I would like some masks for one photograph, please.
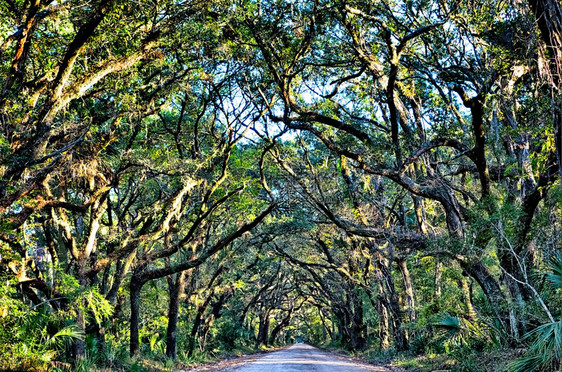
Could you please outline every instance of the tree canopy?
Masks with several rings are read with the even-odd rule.
[[[17,370],[151,368],[152,359],[164,369],[218,352],[303,341],[359,352],[395,355],[444,355],[459,370],[480,370],[480,356],[503,351],[508,357],[496,369],[551,371],[560,369],[562,288],[561,234],[562,14],[557,0],[389,0],[367,1],[328,0],[152,1],[94,0],[0,0],[0,355],[0,369]]]

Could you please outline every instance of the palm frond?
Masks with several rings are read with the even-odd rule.
[[[560,359],[560,352],[562,345],[562,320],[544,324],[536,328],[525,337],[534,337],[534,342],[530,348],[532,350],[553,356],[557,359]]]
[[[538,354],[534,355],[525,356],[514,361],[509,364],[508,369],[511,372],[537,372],[541,371],[542,366],[544,366],[545,361],[543,355]]]
[[[549,264],[551,272],[546,274],[546,278],[550,283],[553,289],[553,290],[562,289],[562,254],[559,253],[551,257]]]
[[[439,317],[434,325],[439,328],[445,329],[448,330],[460,330],[460,325],[459,318],[455,316],[453,316],[449,314],[445,314],[440,317]]]
[[[63,328],[56,333],[52,336],[48,338],[45,344],[46,347],[54,347],[58,349],[64,348],[65,344],[74,340],[84,340],[85,337],[84,332],[75,325],[70,325]]]
[[[532,340],[528,350],[524,356],[512,362],[509,366],[510,371],[516,372],[539,371],[553,371],[559,368],[561,359],[562,339],[562,321],[560,318],[558,321],[550,322],[539,326],[525,335],[525,338]],[[551,285],[553,290],[562,289],[562,254],[557,254],[551,258],[549,263],[550,271],[546,276]]]

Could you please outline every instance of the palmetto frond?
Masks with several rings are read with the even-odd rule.
[[[550,322],[537,327],[524,337],[532,340],[526,355],[510,364],[510,370],[514,372],[541,371],[553,371],[560,367],[562,343],[562,321],[559,317],[558,321]],[[546,279],[550,282],[553,290],[557,290],[562,289],[562,254],[557,254],[551,258],[549,265],[550,272],[546,275]]]
[[[58,349],[63,349],[66,344],[71,342],[74,340],[83,340],[85,336],[83,331],[79,329],[76,325],[70,325],[65,327],[60,330],[55,334],[47,339],[45,346],[50,347],[54,347]]]
[[[550,283],[553,289],[553,290],[557,290],[562,289],[562,254],[559,253],[551,257],[549,265],[551,272],[546,275],[546,278]]]

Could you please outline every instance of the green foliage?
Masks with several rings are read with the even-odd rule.
[[[84,340],[85,334],[73,324],[65,325],[65,321],[57,314],[50,313],[44,305],[35,310],[29,307],[18,299],[14,288],[4,283],[0,287],[0,306],[3,315],[0,316],[0,352],[4,357],[0,359],[0,369],[9,370],[25,370],[30,369],[47,370],[50,362],[64,355],[74,340]]]
[[[468,349],[472,350],[477,349],[482,349],[482,345],[486,344],[485,334],[481,327],[474,320],[464,319],[448,314],[443,314],[442,316],[438,317],[433,325],[437,332],[437,340],[443,346],[446,353],[450,353],[457,349]]]
[[[84,356],[78,357],[73,366],[71,370],[78,372],[82,372],[95,371],[100,361],[97,353],[93,352],[89,352],[87,351]]]
[[[530,342],[529,348],[523,357],[519,358],[509,365],[510,370],[514,372],[533,371],[557,371],[561,364],[562,336],[562,321],[558,312],[558,320],[553,322],[542,324],[525,335]],[[562,293],[562,255],[559,253],[550,258],[549,267],[550,271],[546,274],[546,278],[555,292]]]
[[[85,336],[84,332],[75,325],[70,325],[63,328],[53,335],[49,337],[45,343],[45,348],[53,348],[59,350],[63,350],[68,348],[71,346],[71,342],[75,340],[84,340]]]
[[[536,328],[527,334],[526,338],[530,339],[531,343],[525,356],[511,363],[509,367],[511,371],[517,372],[530,371],[554,371],[558,370],[560,363],[562,344],[562,321],[558,321],[544,324]]]
[[[238,345],[240,345],[242,340],[242,330],[239,324],[237,324],[235,319],[223,316],[214,323],[210,335],[213,338],[210,345],[212,345],[214,349],[229,351],[233,350],[236,346],[238,340]]]
[[[175,362],[164,356],[171,294],[181,268],[187,268],[179,302],[177,339],[180,363],[206,361],[225,352],[255,349],[257,344],[284,344],[296,339],[348,349],[363,349],[390,360],[397,351],[451,358],[459,371],[479,369],[477,356],[501,345],[530,344],[526,356],[513,364],[515,370],[558,368],[560,361],[560,318],[546,324],[542,307],[561,308],[562,258],[559,254],[562,202],[554,134],[559,130],[560,102],[550,68],[560,62],[546,47],[530,3],[493,0],[371,1],[160,1],[146,2],[75,0],[60,2],[0,1],[0,7],[0,299],[0,369],[48,369],[51,362],[68,370],[173,368]],[[139,355],[129,360],[130,288],[145,279],[140,296]],[[236,234],[271,204],[277,208],[248,232]],[[538,326],[521,341],[520,335],[528,325]],[[73,346],[85,346],[85,355],[73,355]]]
[[[550,271],[545,276],[546,280],[548,280],[551,286],[553,291],[558,292],[562,292],[562,253],[558,252],[550,258],[549,267]]]

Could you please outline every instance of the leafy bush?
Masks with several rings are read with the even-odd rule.
[[[17,298],[16,288],[4,282],[0,286],[0,356],[0,370],[48,370],[51,362],[71,345],[75,339],[84,339],[84,334],[75,325],[67,323],[64,319],[64,314],[55,314],[48,312],[45,306],[36,306],[30,307]]]

